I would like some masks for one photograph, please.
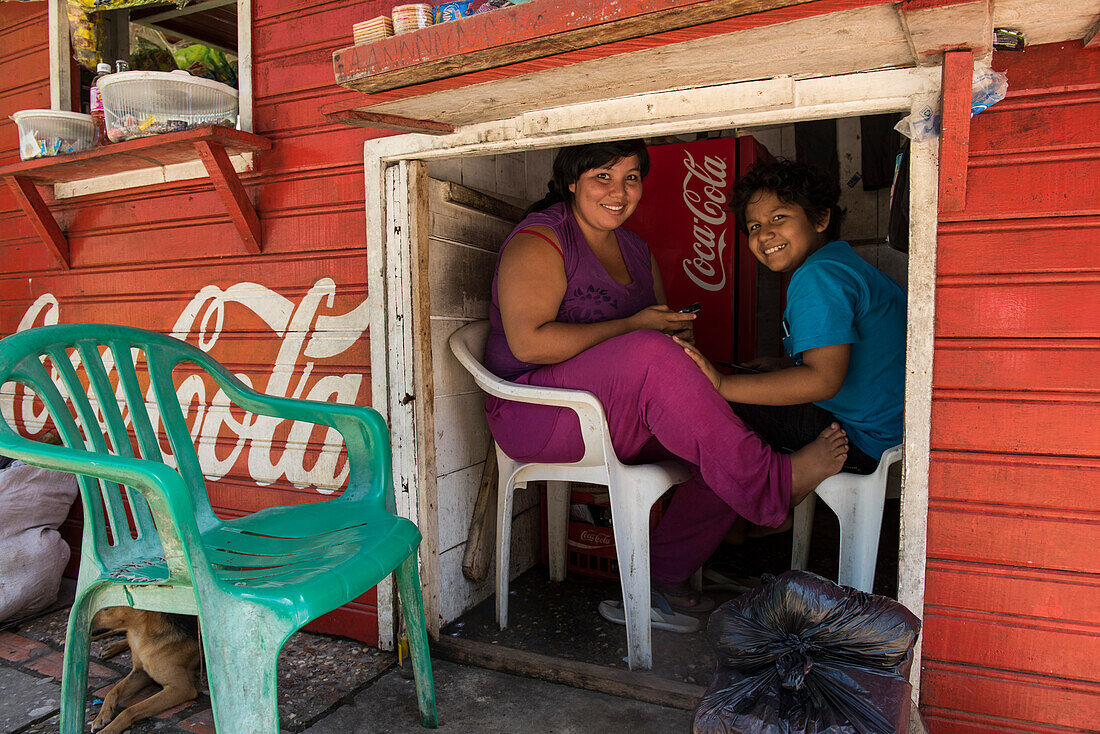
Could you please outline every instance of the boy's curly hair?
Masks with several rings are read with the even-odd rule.
[[[838,206],[840,188],[838,182],[829,178],[819,170],[805,164],[783,158],[778,158],[759,162],[735,183],[730,196],[729,209],[735,213],[738,225],[747,234],[745,210],[759,191],[772,191],[780,200],[801,206],[811,222],[818,222],[827,212],[831,214],[829,224],[824,233],[828,242],[837,239],[845,211]]]

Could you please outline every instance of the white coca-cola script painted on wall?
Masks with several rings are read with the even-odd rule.
[[[260,319],[272,332],[260,340],[279,340],[278,352],[266,375],[266,384],[255,384],[247,374],[236,374],[247,384],[270,395],[345,403],[363,402],[363,373],[313,375],[314,369],[351,348],[363,335],[368,325],[366,301],[343,313],[332,313],[337,285],[328,277],[318,280],[297,303],[260,284],[241,282],[224,289],[213,285],[201,288],[172,325],[171,336],[195,343],[223,363],[241,362],[241,354],[219,354],[218,342],[236,320],[249,314]],[[211,384],[196,374],[186,377],[177,390],[203,469],[209,479],[219,479],[230,473],[243,456],[247,474],[259,485],[285,480],[299,487],[314,486],[320,493],[330,493],[347,478],[347,464],[339,459],[343,441],[337,432],[328,429],[320,449],[314,442],[308,467],[307,454],[313,424],[295,423],[274,442],[280,419],[229,410],[229,398],[219,389],[208,395]],[[20,401],[18,415],[28,433],[40,432],[47,418],[44,406],[20,388],[16,393],[7,388],[0,395],[0,408],[9,422],[16,414],[16,400]],[[62,306],[51,293],[39,296],[23,317],[17,330],[60,323]],[[114,366],[105,360],[109,372]],[[154,405],[150,394],[146,404]]]

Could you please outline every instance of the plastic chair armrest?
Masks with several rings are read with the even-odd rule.
[[[99,479],[135,489],[142,494],[150,508],[170,572],[170,580],[190,578],[191,560],[206,562],[195,517],[195,509],[189,492],[178,472],[163,463],[143,459],[102,454],[61,446],[44,444],[6,432],[0,440],[0,451],[33,466]]]

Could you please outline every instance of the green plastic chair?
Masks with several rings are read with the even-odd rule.
[[[64,661],[60,732],[68,734],[83,732],[91,624],[96,610],[122,604],[142,609],[199,615],[216,729],[227,734],[279,732],[275,665],[284,642],[303,625],[355,598],[395,571],[409,642],[422,725],[435,728],[437,716],[416,556],[421,536],[414,523],[395,514],[388,429],[378,412],[366,407],[273,397],[253,391],[202,351],[177,339],[134,328],[91,323],[35,328],[0,340],[0,390],[9,391],[19,382],[43,400],[65,444],[59,447],[21,437],[5,419],[0,420],[0,453],[33,465],[77,474],[85,513],[77,593],[69,619]],[[240,518],[221,520],[213,514],[199,461],[173,383],[173,371],[182,363],[191,375],[205,371],[235,404],[249,413],[328,426],[344,436],[350,474],[345,491],[334,499],[305,505],[270,507]],[[142,357],[151,383],[149,406],[137,376]],[[166,458],[157,437],[156,424],[162,424],[172,453]],[[109,380],[110,368],[116,373],[117,389]]]

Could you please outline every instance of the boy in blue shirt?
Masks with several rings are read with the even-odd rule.
[[[761,370],[758,374],[723,375],[691,345],[681,344],[743,420],[776,448],[794,451],[808,444],[835,419],[847,433],[850,442],[845,471],[872,473],[884,450],[901,442],[904,385],[906,297],[901,287],[854,253],[849,243],[836,239],[844,212],[838,207],[839,185],[807,165],[782,159],[757,163],[733,188],[730,204],[748,238],[748,246],[759,262],[772,271],[791,274],[783,318],[786,358],[762,358],[743,365]]]

